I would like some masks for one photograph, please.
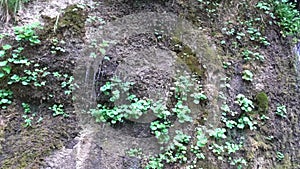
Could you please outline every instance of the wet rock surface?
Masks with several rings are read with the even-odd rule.
[[[155,119],[151,114],[138,121],[130,120],[121,125],[113,127],[106,124],[98,124],[88,115],[77,111],[71,98],[63,96],[60,91],[55,99],[64,102],[71,115],[70,119],[53,119],[47,108],[48,102],[42,101],[45,107],[41,106],[37,109],[45,114],[43,123],[32,129],[25,129],[18,124],[23,118],[16,112],[21,111],[21,107],[13,105],[6,111],[1,111],[0,118],[0,160],[1,168],[9,168],[13,166],[17,168],[68,169],[79,169],[142,168],[142,160],[128,156],[125,152],[132,148],[141,148],[148,154],[157,154],[160,150],[156,140],[149,130],[149,123]],[[282,38],[276,27],[270,27],[266,33],[271,44],[263,50],[266,55],[264,63],[255,65],[256,73],[252,84],[243,81],[240,75],[244,65],[240,62],[234,62],[227,75],[231,77],[230,88],[224,91],[231,108],[238,108],[234,103],[236,94],[245,93],[251,98],[255,99],[258,93],[262,92],[266,94],[269,100],[268,110],[264,110],[270,119],[264,124],[259,124],[257,131],[250,131],[243,133],[238,130],[227,133],[233,138],[244,135],[246,146],[241,154],[246,156],[251,168],[299,168],[300,129],[299,114],[299,65],[288,45]],[[113,75],[117,75],[126,80],[136,82],[133,91],[140,97],[148,97],[155,100],[167,96],[174,72],[178,68],[187,69],[201,76],[210,102],[203,108],[196,107],[198,113],[193,116],[200,119],[207,118],[208,121],[200,120],[196,122],[205,125],[219,125],[220,114],[216,113],[219,106],[218,101],[213,99],[219,94],[218,82],[219,78],[217,68],[208,69],[218,64],[214,61],[219,59],[215,53],[208,54],[211,48],[199,47],[193,44],[189,46],[184,43],[198,36],[179,39],[167,36],[164,41],[158,41],[155,32],[141,33],[137,31],[138,34],[122,37],[120,41],[111,48],[107,50],[106,54],[109,60],[101,59],[91,70],[88,74],[86,69],[79,75],[90,81],[91,93],[87,93],[93,100],[92,105],[106,100],[99,91],[99,87],[107,82]],[[183,15],[197,25],[201,25],[200,19],[204,21],[208,19],[206,16],[194,9],[195,2],[171,1],[143,1],[138,3],[128,0],[118,1],[84,2],[90,5],[84,12],[88,12],[87,18],[81,18],[74,20],[72,16],[66,17],[65,22],[58,25],[58,38],[67,41],[66,53],[58,56],[50,55],[48,49],[50,44],[41,46],[31,53],[42,65],[51,65],[50,70],[60,70],[65,73],[72,72],[78,59],[90,54],[95,49],[86,49],[86,45],[91,42],[104,26],[102,22],[86,22],[84,29],[83,22],[90,16],[96,16],[108,22],[112,22],[131,14],[151,12],[163,13],[168,12]],[[74,4],[85,1],[51,1],[29,6],[20,23],[25,23],[33,20],[48,21],[53,24],[57,16],[63,17],[60,10],[74,14]],[[212,153],[205,162],[199,164],[205,168],[214,168],[218,166],[225,168],[232,167],[217,161]],[[43,95],[37,94],[32,99],[33,90],[24,95],[19,89],[15,89],[20,102],[28,98],[32,100],[42,100]],[[287,105],[287,118],[283,119],[275,115],[277,103]],[[190,129],[195,124],[184,126],[173,120],[175,128],[171,130],[172,135],[179,128],[191,133]],[[277,151],[284,153],[286,158],[279,164],[275,156]],[[55,81],[43,91],[54,91],[60,87],[54,85],[59,82]],[[45,35],[44,39],[49,40],[54,34],[51,26]],[[193,59],[182,58],[178,61],[184,52],[189,54]],[[173,45],[174,41],[181,45],[187,47],[179,49]],[[203,52],[199,56],[192,53],[198,49]],[[204,37],[203,43],[212,39],[209,35]],[[205,28],[202,33],[206,34],[210,28]],[[202,23],[204,27],[212,23]],[[36,15],[41,12],[43,16]],[[187,66],[182,68],[181,64]],[[200,41],[195,40],[195,44]],[[272,140],[268,139],[272,136]]]

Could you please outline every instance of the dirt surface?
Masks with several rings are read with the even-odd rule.
[[[300,105],[299,67],[291,39],[282,37],[279,26],[263,23],[264,33],[271,44],[266,47],[260,45],[259,50],[265,57],[264,62],[244,63],[239,48],[234,48],[233,37],[222,34],[222,29],[227,21],[238,17],[242,20],[248,20],[250,16],[261,15],[253,7],[257,1],[248,1],[249,6],[235,6],[235,2],[222,2],[216,12],[209,14],[206,10],[214,7],[199,8],[199,3],[195,0],[186,1],[176,0],[165,1],[161,0],[136,1],[132,0],[94,1],[54,1],[43,1],[35,0],[21,11],[16,19],[16,24],[20,25],[34,21],[43,22],[44,29],[38,32],[43,44],[33,47],[27,46],[23,54],[51,72],[73,75],[78,86],[72,95],[65,95],[61,83],[67,79],[47,76],[47,85],[40,88],[29,86],[25,87],[17,84],[10,89],[14,92],[14,102],[5,110],[0,110],[0,168],[89,169],[108,169],[112,168],[137,169],[142,167],[146,161],[137,157],[129,157],[125,152],[132,148],[142,148],[145,155],[153,155],[161,152],[160,146],[149,129],[150,123],[156,118],[150,114],[137,121],[129,120],[122,125],[112,126],[96,122],[86,111],[95,106],[95,104],[105,102],[106,98],[102,96],[98,89],[114,74],[126,80],[137,82],[131,90],[139,97],[148,97],[153,99],[166,98],[169,105],[173,105],[169,89],[177,69],[188,70],[190,74],[197,75],[203,85],[209,101],[203,105],[193,108],[195,120],[190,124],[180,124],[173,118],[174,127],[169,131],[172,138],[175,134],[175,130],[180,129],[194,136],[194,127],[201,125],[207,129],[222,126],[221,118],[219,94],[223,93],[227,98],[226,103],[233,109],[237,110],[238,117],[242,113],[234,102],[237,95],[241,92],[256,103],[255,111],[261,111],[257,93],[264,92],[268,98],[268,107],[264,113],[270,118],[264,122],[258,122],[256,131],[234,129],[227,132],[228,137],[235,142],[244,141],[245,147],[233,157],[244,157],[248,163],[248,168],[262,169],[267,168],[280,168],[295,169],[300,168],[300,130],[299,115]],[[209,168],[235,168],[224,161],[220,161],[210,150],[204,149],[206,159],[198,163],[196,167]],[[34,111],[43,119],[41,123],[34,122],[33,127],[23,127],[22,102],[29,103]],[[53,117],[49,107],[56,103],[63,105],[70,117],[66,118],[61,116]],[[52,38],[66,42],[63,46],[65,52],[51,53]],[[243,81],[241,73],[244,68],[251,69],[255,74],[252,82]],[[274,114],[279,104],[287,106],[287,118],[282,118]],[[221,88],[223,77],[230,77],[229,88]],[[165,168],[186,168],[182,164],[168,164]],[[11,24],[0,28],[0,31],[12,33]],[[255,46],[254,42],[242,41],[237,44],[243,46]],[[232,63],[228,69],[223,69],[222,64],[223,60]],[[164,24],[170,24],[177,29],[164,29]],[[277,152],[283,153],[284,157],[280,162],[277,157]],[[103,47],[103,40],[109,41],[109,47]],[[99,48],[106,49],[105,59]],[[86,57],[94,52],[98,58]],[[228,42],[224,46],[219,42],[224,39]],[[157,22],[159,26],[153,28],[151,24]],[[185,23],[181,27],[176,23]],[[182,53],[188,53],[188,58]],[[254,113],[253,118],[259,118]],[[269,17],[262,14],[267,20]],[[178,49],[178,45],[183,47]]]

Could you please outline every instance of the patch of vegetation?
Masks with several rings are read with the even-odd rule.
[[[225,139],[226,138],[225,131],[226,133],[226,129],[222,128],[216,128],[216,129],[211,131],[209,134],[211,136],[215,138],[216,139]]]
[[[158,119],[150,124],[150,128],[152,132],[161,144],[169,142],[169,133],[168,131],[171,125],[169,117],[173,116],[177,116],[178,121],[181,123],[188,122],[192,122],[191,111],[187,104],[188,99],[192,99],[195,104],[200,104],[200,101],[206,100],[207,98],[203,92],[202,88],[199,84],[195,83],[195,79],[188,76],[180,76],[174,80],[176,80],[173,87],[171,87],[171,90],[174,91],[174,96],[177,100],[177,102],[173,108],[169,109],[167,107],[163,100],[159,100],[155,102],[153,100],[146,98],[141,99],[134,95],[129,92],[129,89],[135,84],[131,82],[123,82],[117,78],[113,78],[100,87],[102,94],[109,97],[106,103],[98,104],[98,109],[91,109],[90,112],[96,119],[97,122],[107,122],[111,124],[123,123],[125,119],[137,119],[143,115],[151,110]],[[113,104],[120,101],[121,96],[126,99],[121,101],[122,104]],[[195,93],[191,93],[194,89]]]
[[[279,0],[277,1],[271,1],[274,6],[274,12],[278,18],[279,20],[278,25],[282,27],[282,34],[285,35],[299,35],[300,29],[300,16],[299,11],[295,8],[296,4],[288,0]]]
[[[237,112],[232,110],[225,102],[222,106],[222,121],[225,123],[208,130],[200,125],[189,135],[180,131],[176,131],[176,135],[172,140],[169,135],[169,128],[173,126],[171,118],[176,118],[181,123],[189,123],[194,122],[198,125],[191,115],[192,111],[188,105],[192,102],[196,105],[201,104],[208,99],[202,90],[202,86],[197,84],[197,80],[191,76],[179,76],[174,79],[175,83],[171,90],[176,101],[171,106],[166,104],[163,100],[155,101],[148,98],[140,98],[129,92],[134,83],[124,82],[117,79],[112,79],[101,87],[100,91],[109,98],[95,109],[90,110],[91,115],[95,117],[97,122],[106,122],[110,124],[117,125],[128,119],[137,119],[143,115],[152,111],[158,119],[150,123],[151,131],[161,145],[170,142],[161,154],[148,158],[148,164],[145,168],[165,168],[166,164],[179,163],[188,166],[185,168],[197,168],[197,161],[205,159],[205,151],[210,151],[222,162],[227,162],[231,165],[240,168],[247,166],[247,161],[241,157],[237,158],[233,156],[241,149],[242,143],[232,142],[231,137],[227,136],[229,132],[248,128],[253,131],[256,127],[256,118],[250,115],[255,109],[253,102],[240,93],[236,98],[236,102],[240,107],[242,111]],[[29,61],[22,53],[27,44],[34,46],[41,43],[35,31],[38,26],[18,27],[14,30],[18,47],[13,44],[4,44],[0,51],[0,78],[5,84],[0,91],[0,105],[3,109],[12,102],[13,94],[9,89],[10,85],[17,84],[39,87],[47,85],[44,78],[51,75],[59,80],[65,95],[70,95],[74,89],[73,77],[67,74],[61,74],[57,72],[48,72],[46,68]],[[227,21],[221,32],[229,38],[222,40],[220,44],[230,46],[234,54],[243,58],[242,62],[248,64],[252,61],[264,61],[264,56],[260,53],[260,48],[271,44],[264,34],[264,25],[261,17],[247,18],[237,18],[235,22]],[[294,11],[294,6],[286,0],[278,1],[258,2],[256,7],[262,10],[273,19],[279,18],[277,23],[283,28],[283,35],[294,35],[299,33],[299,14]],[[66,9],[66,17],[57,16],[53,31],[59,33],[64,29],[71,29],[74,34],[80,33],[84,27],[81,16],[76,16],[82,8],[79,4]],[[197,60],[190,49],[184,50],[178,54],[194,73],[200,76],[204,74],[196,64]],[[218,11],[221,6],[219,2],[213,2],[198,0],[200,7],[212,17],[216,17]],[[36,115],[31,109],[29,104],[23,103],[24,114],[22,117],[24,121],[23,126],[28,127],[32,126]],[[258,111],[265,114],[268,110],[268,96],[261,91],[256,97]],[[54,37],[51,41],[51,46],[50,50],[52,54],[65,53],[64,41]],[[64,105],[59,102],[48,108],[53,112],[53,116],[68,116],[64,109]],[[254,74],[249,70],[243,70],[242,79],[252,82]],[[277,116],[286,117],[286,107],[279,105],[276,111]],[[88,17],[88,23],[98,22],[104,24],[102,18]],[[141,149],[135,149],[130,152],[131,156],[141,156]],[[224,60],[224,68],[230,70],[233,62]],[[102,43],[99,50],[104,55],[108,43]],[[225,77],[225,86],[230,88],[230,77]],[[280,162],[284,157],[282,153],[277,152],[277,158]],[[164,32],[154,32],[159,40]],[[238,4],[242,6],[247,2],[242,2]],[[96,57],[95,53],[90,57]],[[21,68],[15,71],[15,67]],[[261,116],[262,119],[267,117]]]
[[[269,106],[269,100],[267,94],[265,92],[261,92],[256,95],[256,100],[258,108],[258,111],[265,114],[266,113],[267,113]]]
[[[287,110],[285,105],[278,105],[276,109],[276,115],[280,116],[281,117],[286,118],[287,116],[286,117]]]
[[[33,82],[35,86],[40,86],[44,85],[44,82],[39,82],[39,78],[46,76],[45,69],[41,70],[40,69],[36,69],[33,71],[25,69],[23,73],[17,74],[17,69],[27,67],[33,63],[29,61],[26,57],[21,54],[24,49],[23,45],[24,47],[28,43],[31,45],[39,44],[40,42],[37,35],[35,30],[42,28],[36,23],[28,25],[13,28],[14,32],[15,38],[18,43],[17,46],[9,44],[2,45],[2,49],[0,51],[0,78],[2,86],[1,93],[1,97],[2,99],[1,104],[9,104],[12,102],[8,99],[12,99],[12,92],[8,90],[13,83],[19,83],[19,82],[23,85],[28,85]],[[4,108],[6,107],[1,106]]]
[[[64,108],[63,110],[63,105],[62,104],[56,105],[58,104],[55,104],[51,107],[48,108],[53,111],[53,116],[63,115],[61,116],[66,117],[70,116],[69,115],[65,113]]]
[[[28,56],[28,51],[37,47],[42,43],[37,31],[42,29],[39,23],[33,23],[28,25],[14,27],[13,35],[5,34],[0,35],[1,42],[0,51],[0,100],[1,112],[7,112],[9,116],[13,117],[9,122],[5,128],[8,139],[0,143],[9,148],[4,150],[7,155],[0,165],[5,168],[12,168],[10,167],[22,168],[31,167],[36,168],[40,158],[46,155],[53,149],[61,147],[64,141],[60,140],[62,136],[69,137],[70,131],[66,131],[73,127],[75,124],[64,124],[60,120],[50,121],[55,116],[61,115],[65,117],[70,116],[65,111],[62,104],[53,104],[49,109],[53,111],[53,115],[47,114],[49,110],[34,106],[36,104],[31,102],[32,97],[26,98],[26,103],[24,102],[22,94],[32,94],[26,89],[32,89],[36,92],[42,91],[51,80],[58,80],[62,83],[58,88],[66,91],[66,95],[71,93],[73,89],[73,80],[72,76],[48,71],[49,66],[42,66],[30,56]],[[47,105],[45,96],[51,95],[48,91],[43,94],[38,102]],[[42,121],[44,116],[48,117],[46,121]],[[23,113],[17,113],[23,109]],[[21,107],[17,110],[15,110],[16,107]],[[56,87],[50,86],[56,90]],[[17,128],[18,132],[13,130]],[[22,105],[17,100],[21,101]],[[49,78],[50,75],[54,77]],[[13,96],[19,96],[16,98]]]
[[[85,10],[85,6],[79,4],[75,4],[67,7],[62,14],[59,14],[56,18],[51,20],[49,26],[50,27],[44,28],[48,31],[57,35],[58,34],[60,34],[65,31],[70,31],[70,32],[73,36],[80,37],[84,34],[85,30],[85,22],[87,17],[84,8]],[[60,47],[59,50],[62,50]]]
[[[282,161],[284,158],[285,157],[284,154],[278,151],[276,153],[276,157],[278,161]]]
[[[197,80],[191,76],[185,75],[179,75],[175,80],[174,85],[171,90],[176,101],[173,108],[170,108],[161,100],[155,102],[146,98],[140,99],[130,93],[130,89],[135,83],[123,82],[119,79],[113,78],[100,87],[100,90],[104,95],[109,96],[106,103],[102,104],[96,109],[91,109],[90,113],[95,117],[97,122],[107,122],[113,125],[124,122],[124,119],[129,118],[128,114],[133,114],[132,117],[139,118],[142,114],[147,113],[151,110],[156,115],[158,119],[150,123],[150,129],[160,144],[168,145],[164,148],[162,153],[152,156],[146,156],[139,153],[143,150],[138,151],[134,151],[130,154],[136,154],[140,158],[146,158],[148,162],[145,167],[150,169],[159,168],[164,168],[166,165],[179,163],[180,164],[185,165],[189,168],[197,168],[197,161],[205,159],[205,153],[203,149],[211,150],[221,161],[225,158],[230,162],[230,165],[235,165],[240,168],[247,165],[247,162],[242,158],[238,159],[229,157],[228,156],[238,152],[242,146],[242,144],[236,144],[229,141],[223,141],[227,139],[227,128],[215,128],[210,130],[204,129],[201,127],[195,129],[195,135],[193,136],[185,134],[181,131],[176,131],[176,135],[170,142],[169,129],[172,125],[170,118],[176,116],[179,123],[190,123],[194,121],[190,115],[192,112],[187,103],[199,104],[207,99],[206,95],[202,92],[202,87]],[[236,122],[232,120],[227,120],[234,122],[231,129],[236,127],[242,129],[246,128],[247,125],[251,130],[255,129],[255,123],[250,117],[242,116]],[[244,95],[240,95],[237,100],[238,103],[246,113],[251,112],[254,107],[253,102],[245,97]],[[130,109],[131,105],[139,103],[135,110]],[[232,111],[227,106],[227,108],[223,107],[228,113]],[[126,101],[120,102],[119,98],[125,98]]]
[[[235,103],[237,103],[240,107],[241,105],[241,109],[246,112],[248,113],[252,111],[254,107],[253,102],[247,98],[242,94],[238,94],[236,97],[236,99]]]
[[[252,130],[256,129],[255,124],[257,123],[253,121],[252,118],[245,115],[243,116],[242,117],[238,119],[237,127],[241,129],[243,129],[247,126],[245,125],[249,126],[250,130]]]
[[[160,144],[167,143],[169,140],[170,139],[169,134],[169,129],[171,126],[171,122],[169,121],[162,121],[164,122],[157,121],[153,121],[155,122],[151,122],[150,128],[152,132],[158,140],[158,141]]]
[[[5,105],[13,103],[12,102],[12,98],[13,94],[12,91],[8,90],[0,90],[0,100],[1,98],[0,102],[0,106],[3,106],[0,108],[5,109],[6,109],[7,106]]]
[[[151,105],[153,101],[149,99],[140,99],[135,96],[137,95],[130,94],[129,91],[130,87],[135,84],[131,82],[125,82],[123,83],[120,79],[114,78],[111,79],[111,80],[101,87],[100,86],[100,91],[105,95],[110,97],[108,101],[110,103],[98,104],[98,109],[93,109],[89,112],[96,118],[96,121],[101,122],[108,122],[112,124],[116,124],[118,122],[122,122],[125,120],[123,119],[128,119],[132,118],[137,119],[151,108]],[[121,95],[126,97],[125,102],[124,104],[111,106],[110,102],[111,103],[117,102],[120,98],[120,94]],[[127,102],[128,104],[125,103]]]
[[[242,73],[242,79],[246,80],[247,81],[252,81],[253,79],[253,73],[249,70],[244,70]]]
[[[58,40],[57,38],[52,38],[51,42],[52,44],[51,49],[51,53],[54,54],[60,53],[64,53],[66,52],[63,46],[64,46],[66,42],[62,40]]]
[[[262,1],[258,2],[256,6],[258,8],[262,10],[273,19],[275,20],[275,21],[282,29],[281,33],[285,36],[297,36],[299,35],[300,25],[300,16],[299,12],[296,8],[296,4],[295,0],[294,2],[290,0],[265,0],[267,1]]]

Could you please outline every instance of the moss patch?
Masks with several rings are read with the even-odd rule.
[[[2,150],[2,155],[3,159],[0,163],[1,169],[14,168],[18,169],[21,168],[39,168],[40,164],[45,156],[49,155],[54,149],[59,149],[73,139],[77,133],[77,125],[74,119],[74,115],[72,115],[67,119],[60,117],[53,117],[51,113],[44,109],[40,111],[40,115],[42,115],[44,119],[38,124],[36,124],[31,127],[23,127],[24,120],[22,117],[22,112],[21,107],[13,103],[5,114],[7,114],[7,121],[5,126],[4,124],[4,138],[2,138],[6,140],[1,142]]]
[[[200,63],[195,53],[196,52],[193,52],[191,48],[183,44],[182,43],[178,38],[174,37],[172,38],[171,39],[171,48],[176,52],[178,57],[177,61],[183,63],[188,67],[191,72],[201,77],[204,75],[205,71],[205,70],[201,64]]]
[[[64,12],[55,18],[44,18],[46,21],[46,23],[50,23],[44,27],[44,35],[50,37],[48,36],[52,37],[54,36],[50,34],[55,34],[59,38],[61,38],[70,35],[68,36],[79,37],[83,37],[85,33],[85,23],[87,15],[87,14],[84,9],[77,5],[71,5],[66,8]]]
[[[266,93],[265,92],[261,92],[257,94],[256,97],[256,101],[258,109],[259,112],[262,113],[267,113],[269,106],[269,99]]]

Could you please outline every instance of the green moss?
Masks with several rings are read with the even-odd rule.
[[[3,168],[9,168],[13,166],[16,168],[25,168],[29,166],[38,166],[38,161],[44,156],[49,154],[53,149],[62,147],[63,143],[60,139],[59,133],[54,133],[50,130],[42,127],[41,128],[25,129],[19,134],[9,136],[6,140],[5,147],[13,154],[9,154],[2,163]]]
[[[82,8],[80,8],[76,5],[72,5],[68,7],[67,7],[62,17],[58,21],[58,29],[66,28],[72,31],[73,34],[76,34],[81,33],[85,26],[85,20],[86,18]]]
[[[44,18],[48,24],[44,27],[44,33],[45,39],[53,37],[61,38],[65,37],[65,33],[63,32],[70,32],[71,34],[72,35],[76,37],[80,37],[84,36],[85,30],[85,23],[87,15],[84,9],[80,7],[77,5],[71,5],[66,8],[65,11],[58,16],[54,18],[44,17]]]
[[[40,168],[39,166],[45,157],[50,154],[53,150],[62,148],[66,141],[73,137],[73,131],[75,131],[77,124],[70,121],[66,123],[63,119],[53,118],[51,114],[43,113],[43,121],[39,124],[34,125],[31,127],[22,128],[23,119],[19,110],[20,107],[16,108],[19,105],[15,105],[10,107],[10,109],[5,113],[9,114],[11,118],[9,119],[3,129],[4,131],[3,135],[5,140],[1,142],[3,159],[0,163],[0,168],[2,169],[14,168],[18,169],[25,168]]]
[[[204,75],[205,71],[205,70],[199,62],[199,61],[196,55],[192,50],[191,48],[183,44],[182,43],[178,38],[174,37],[172,38],[171,39],[171,44],[173,49],[177,52],[177,57],[178,55],[177,61],[183,63],[188,67],[191,72],[201,77]],[[180,46],[180,48],[177,47]]]
[[[269,99],[266,93],[265,92],[261,92],[257,94],[256,97],[256,102],[258,107],[258,111],[261,113],[267,113],[269,106]]]

